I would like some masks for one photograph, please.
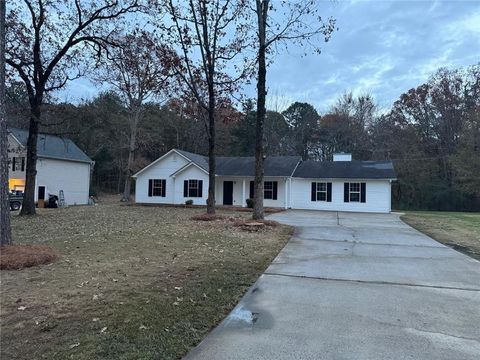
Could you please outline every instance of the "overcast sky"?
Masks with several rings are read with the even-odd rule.
[[[352,91],[356,94],[371,93],[381,107],[388,108],[403,92],[422,83],[439,67],[453,68],[480,63],[480,0],[428,1],[411,0],[407,1],[347,0],[323,1],[323,3],[325,17],[332,16],[336,18],[339,30],[333,34],[330,42],[324,45],[322,54],[300,58],[301,51],[293,47],[289,53],[284,53],[277,57],[267,76],[270,98],[269,107],[283,107],[294,101],[310,102],[321,112],[325,112],[338,97],[346,91]],[[86,80],[79,80],[70,85],[62,97],[73,101],[94,96],[99,90]],[[255,87],[245,89],[250,96],[255,97]]]

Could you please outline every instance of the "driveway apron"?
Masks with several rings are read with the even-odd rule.
[[[295,233],[286,246],[226,319],[187,355],[186,359],[418,359],[452,360],[480,359],[480,263],[437,242],[402,222],[397,214],[347,213],[292,210],[271,215],[269,219],[295,226]]]

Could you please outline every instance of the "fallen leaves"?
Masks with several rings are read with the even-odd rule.
[[[71,354],[58,355],[58,342],[64,343],[65,351],[75,351],[75,356],[82,359],[92,355],[91,348],[102,348],[107,340],[114,352],[111,359],[123,356],[114,349],[124,349],[117,339],[133,336],[146,345],[144,349],[157,357],[180,358],[185,348],[177,345],[197,342],[215,324],[284,244],[288,236],[284,228],[268,228],[256,233],[247,232],[235,226],[231,220],[206,221],[192,221],[192,216],[204,210],[198,209],[126,207],[113,204],[94,207],[71,207],[67,209],[40,209],[37,217],[13,219],[14,233],[19,242],[52,244],[62,256],[52,267],[43,266],[15,272],[2,273],[2,303],[13,304],[9,314],[16,323],[23,322],[25,327],[1,332],[8,351],[16,351],[20,359],[47,357],[68,358]],[[250,213],[240,214],[229,212],[226,216],[238,219],[250,217]],[[163,332],[161,343],[151,334],[155,331]],[[29,324],[35,328],[42,336],[31,335]],[[21,347],[16,345],[24,338],[29,338],[29,343]],[[133,358],[140,358],[143,354],[128,353]],[[20,305],[25,305],[25,310],[17,310]],[[19,297],[23,299],[21,303],[14,303]],[[43,231],[54,226],[55,231]],[[30,322],[24,320],[27,314]]]

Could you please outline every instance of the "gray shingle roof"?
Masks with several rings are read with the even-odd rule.
[[[299,165],[294,174],[293,177],[302,178],[318,178],[331,179],[335,178],[356,179],[395,179],[396,177],[392,161],[339,161],[335,162],[305,161]]]
[[[73,161],[86,162],[91,163],[92,161],[72,140],[52,135],[43,134],[39,134],[37,141],[37,152],[39,157],[45,157],[69,160]],[[28,131],[14,128],[9,128],[9,130],[14,137],[20,142],[22,146],[27,147]]]
[[[176,149],[174,150],[178,151],[181,154],[189,159],[204,170],[208,171],[209,167],[208,162],[208,157],[201,155],[182,150]]]
[[[255,176],[255,157],[221,157],[216,157],[216,175],[223,176]],[[291,176],[296,166],[301,159],[299,156],[274,156],[265,158],[265,176]],[[180,153],[189,159],[204,170],[208,171],[209,167],[208,162],[208,157],[181,150],[175,149]]]
[[[255,176],[255,157],[217,157],[217,174],[223,176]],[[301,157],[297,156],[272,156],[266,158],[264,162],[264,172],[265,176],[291,176]]]

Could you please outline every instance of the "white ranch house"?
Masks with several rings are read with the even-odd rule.
[[[94,163],[74,142],[66,138],[45,134],[39,134],[37,141],[37,171],[35,189],[35,202],[40,199],[47,200],[49,194],[59,196],[60,190],[64,192],[65,204],[72,205],[89,204],[90,178]],[[24,191],[26,171],[26,147],[28,136],[28,131],[10,127],[8,136],[9,156],[9,191]]]
[[[298,156],[274,156],[265,158],[264,205],[268,207],[340,211],[371,212],[387,213],[391,211],[391,182],[396,179],[392,161],[352,161],[350,154],[336,154],[333,161],[303,161]],[[145,204],[183,204],[188,200],[193,200],[194,204],[205,206],[208,194],[208,157],[176,149],[173,149],[132,176],[136,179],[136,203]],[[254,157],[217,157],[216,186],[216,203],[220,205],[231,205],[245,207],[247,198],[253,198]]]

